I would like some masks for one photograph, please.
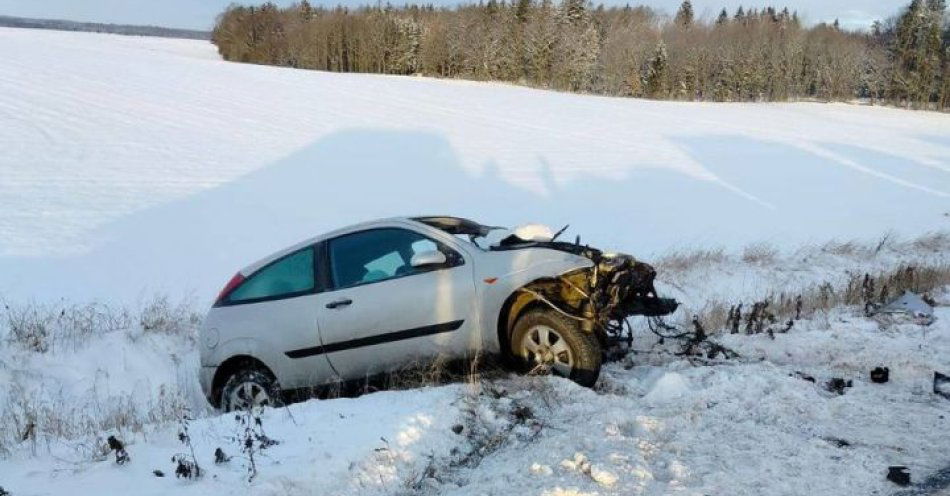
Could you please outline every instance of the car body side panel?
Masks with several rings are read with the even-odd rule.
[[[334,367],[344,379],[354,379],[399,368],[413,362],[428,360],[436,356],[453,357],[464,354],[468,347],[469,338],[476,329],[474,297],[475,289],[472,282],[472,265],[464,265],[432,271],[319,294],[321,336],[327,356]],[[352,302],[348,305],[332,309],[325,308],[326,304],[345,299]]]
[[[331,290],[318,295],[318,318],[323,346],[328,347],[325,353],[337,372],[345,379],[353,379],[398,368],[411,362],[436,356],[453,357],[463,355],[473,348],[473,336],[479,336],[480,325],[476,302],[474,281],[475,255],[472,250],[477,249],[442,231],[415,221],[387,221],[372,225],[362,225],[350,230],[338,231],[335,236],[381,227],[394,227],[415,231],[446,245],[460,254],[464,260],[463,265],[337,290]],[[353,302],[344,307],[329,309],[325,306],[340,299]]]
[[[248,304],[219,307],[212,310],[205,322],[206,334],[216,330],[219,336],[217,345],[211,349],[207,343],[202,343],[202,366],[217,365],[234,356],[249,355],[263,362],[276,376],[282,387],[291,388],[323,383],[335,379],[327,358],[321,356],[292,360],[284,354],[285,350],[317,345],[319,341],[317,326],[317,295],[305,295],[296,297]]]
[[[482,345],[484,350],[494,352],[500,351],[497,328],[501,310],[506,300],[519,289],[536,280],[548,277],[554,277],[574,270],[592,267],[593,263],[587,258],[559,251],[542,248],[528,248],[521,250],[510,250],[484,253],[478,260],[476,280],[478,288],[481,333],[483,338]]]

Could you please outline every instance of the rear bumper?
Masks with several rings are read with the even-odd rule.
[[[213,387],[213,380],[217,367],[215,366],[201,366],[199,373],[199,380],[202,391],[204,395],[212,405],[215,405],[215,400],[213,397],[212,385]]]

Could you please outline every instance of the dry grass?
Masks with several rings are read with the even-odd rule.
[[[97,337],[112,333],[126,333],[129,339],[134,340],[145,334],[157,333],[194,338],[200,319],[187,303],[171,304],[166,297],[155,297],[134,310],[97,303],[80,305],[61,302],[46,304],[4,304],[0,311],[0,367],[8,368],[13,379],[0,387],[0,455],[8,454],[17,445],[29,443],[32,448],[55,441],[71,443],[84,455],[90,455],[97,444],[94,440],[108,432],[141,432],[147,425],[175,420],[187,401],[180,391],[162,389],[157,398],[136,401],[133,394],[97,391],[94,380],[87,393],[77,396],[69,396],[63,391],[70,389],[46,376],[42,370],[12,368],[12,364],[31,363],[36,354],[56,354],[57,358],[67,360],[66,355],[84,348]]]
[[[494,356],[479,351],[469,356],[451,359],[444,355],[440,355],[433,358],[411,362],[394,371],[371,375],[358,380],[349,381],[345,383],[332,383],[291,393],[288,398],[294,401],[302,401],[313,398],[330,399],[342,397],[352,398],[365,394],[381,391],[413,389],[451,384],[464,383],[471,388],[478,389],[483,381],[496,379],[507,374],[507,370],[499,364]]]
[[[669,253],[657,260],[653,264],[658,271],[665,274],[670,273],[679,273],[693,270],[700,266],[710,266],[724,263],[730,261],[730,258],[721,247],[714,249],[704,249],[677,251]]]
[[[742,253],[741,260],[746,263],[755,264],[768,264],[773,263],[776,261],[778,254],[778,250],[770,244],[766,243],[754,243],[746,246]]]
[[[817,314],[827,312],[832,309],[849,306],[864,306],[868,304],[883,304],[907,291],[923,294],[928,294],[940,288],[950,285],[950,263],[940,263],[931,265],[900,265],[893,269],[875,274],[852,273],[844,284],[834,285],[828,282],[813,285],[795,293],[773,293],[758,301],[721,301],[709,302],[696,313],[703,324],[710,331],[728,332],[728,316],[730,310],[741,303],[745,319],[755,303],[767,303],[766,309],[779,327],[789,320],[813,317]],[[744,331],[746,323],[743,319],[740,331]],[[865,282],[866,277],[871,283],[870,288]]]
[[[131,395],[110,396],[103,401],[92,391],[87,401],[78,402],[63,397],[62,393],[44,390],[28,389],[14,383],[7,392],[6,403],[0,409],[0,456],[8,456],[16,446],[26,444],[34,455],[39,447],[49,449],[52,443],[71,445],[82,459],[89,459],[95,457],[103,439],[111,432],[123,433],[142,433],[149,424],[162,424],[176,420],[187,406],[187,401],[181,392],[162,390],[158,397],[144,404],[134,401]]]
[[[134,337],[140,332],[186,335],[194,335],[202,319],[187,302],[172,304],[166,296],[156,296],[135,310],[99,303],[73,304],[62,301],[54,303],[3,304],[0,308],[0,335],[7,344],[29,351],[44,353],[58,349],[74,350],[84,345],[91,337],[114,332],[127,332]]]
[[[912,247],[918,250],[933,253],[950,251],[950,233],[941,231],[922,236],[914,240],[910,243]]]

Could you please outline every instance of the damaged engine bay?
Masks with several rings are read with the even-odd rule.
[[[624,325],[629,316],[642,316],[656,318],[671,314],[678,308],[678,302],[671,298],[663,298],[658,295],[654,285],[656,271],[651,265],[639,261],[627,254],[609,253],[578,243],[551,241],[532,241],[526,242],[508,241],[491,248],[495,250],[517,249],[529,246],[564,251],[590,259],[593,263],[592,267],[572,271],[558,276],[535,281],[520,290],[525,295],[522,305],[531,300],[538,300],[567,316],[580,322],[583,329],[596,335],[603,345],[619,340],[628,341],[632,338]]]

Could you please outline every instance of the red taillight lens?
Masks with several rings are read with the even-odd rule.
[[[220,292],[216,300],[215,304],[218,304],[225,300],[229,294],[245,280],[244,276],[240,273],[236,273]]]

